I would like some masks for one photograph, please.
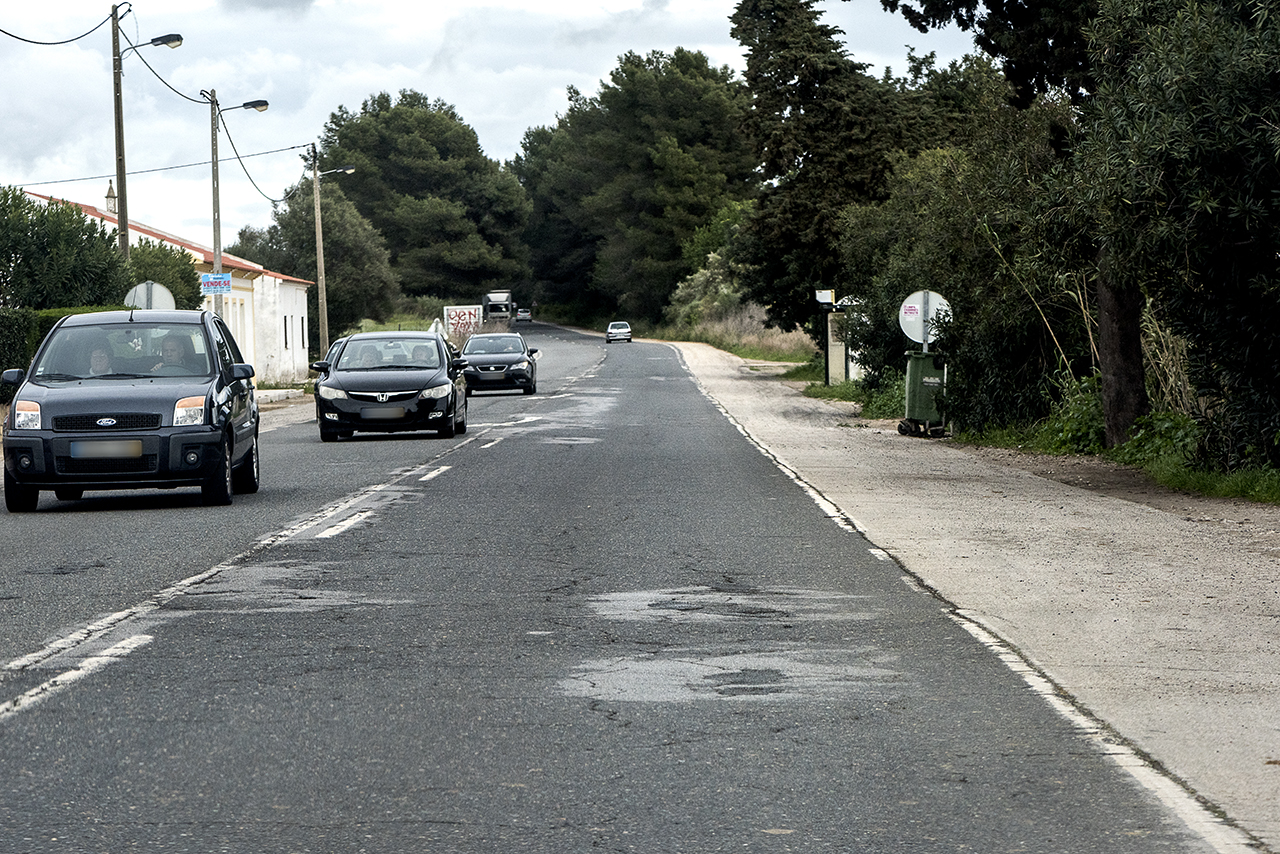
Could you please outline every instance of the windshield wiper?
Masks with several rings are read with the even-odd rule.
[[[85,378],[81,376],[54,372],[36,374],[32,379],[37,382],[50,381],[77,381]]]
[[[105,378],[120,378],[137,379],[150,378],[152,374],[147,374],[120,372],[114,372],[112,373],[97,375],[88,378],[102,379]]]

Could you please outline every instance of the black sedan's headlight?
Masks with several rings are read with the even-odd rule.
[[[423,400],[438,400],[448,397],[452,390],[452,384],[447,383],[442,385],[432,386],[425,389],[420,393],[419,398]]]

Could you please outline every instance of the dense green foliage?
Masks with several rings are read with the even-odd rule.
[[[341,107],[327,121],[320,149],[321,170],[353,166],[356,172],[342,177],[341,188],[357,209],[385,239],[393,271],[404,294],[444,296],[477,300],[488,289],[516,287],[528,278],[527,249],[523,239],[530,203],[515,176],[482,153],[475,131],[465,124],[452,106],[406,89],[394,103],[386,92],[367,99],[358,114]]]
[[[820,321],[814,291],[835,289],[838,297],[847,295],[848,270],[841,256],[842,211],[850,204],[878,204],[889,197],[895,162],[924,149],[948,145],[977,121],[976,113],[992,108],[981,78],[997,76],[990,68],[932,68],[932,57],[910,57],[908,77],[875,79],[865,74],[866,66],[846,56],[838,29],[822,24],[814,0],[742,0],[732,18],[734,35],[748,51],[746,79],[752,95],[752,111],[746,126],[767,182],[755,213],[739,238],[737,259],[754,273],[747,280],[748,298],[769,307],[771,320],[786,329],[801,325],[816,331]]]
[[[324,245],[326,298],[331,340],[366,318],[381,320],[388,315],[399,291],[384,240],[368,220],[362,217],[334,180],[337,175],[321,179],[321,217]],[[314,189],[312,179],[304,179],[288,191],[285,202],[274,209],[274,224],[266,229],[242,228],[237,242],[228,251],[282,273],[310,281],[318,280],[316,245]],[[308,288],[308,341],[320,346],[318,288]]]
[[[1276,156],[1276,129],[1280,124],[1280,22],[1263,5],[1229,0],[1105,0],[1090,33],[1099,86],[1085,116],[1086,132],[1080,150],[1079,206],[1095,211],[1098,237],[1112,258],[1111,273],[1129,288],[1152,296],[1162,318],[1189,343],[1190,375],[1206,407],[1202,461],[1227,468],[1280,462],[1280,345],[1274,321],[1280,313],[1280,163]]]
[[[926,150],[914,157],[898,156],[885,202],[850,206],[843,212],[841,226],[847,291],[856,301],[844,318],[849,342],[874,388],[885,368],[901,371],[904,350],[913,345],[899,330],[896,317],[902,301],[915,290],[934,290],[947,297],[953,312],[935,345],[948,359],[947,413],[959,426],[971,429],[1041,418],[1047,411],[1053,389],[1048,378],[1064,364],[1078,371],[1092,371],[1086,289],[1059,248],[1046,252],[1045,211],[1060,158],[1051,143],[1058,128],[1071,120],[1067,103],[1042,100],[1029,110],[1016,110],[1007,105],[1008,85],[986,62],[973,60],[930,75],[929,85],[939,91],[956,88],[967,108],[956,116],[950,147]]]
[[[658,320],[678,282],[697,268],[685,257],[684,244],[728,205],[754,192],[754,161],[739,128],[747,107],[746,91],[727,68],[712,68],[703,54],[678,48],[674,53],[624,54],[607,82],[590,98],[570,88],[570,108],[554,127],[531,129],[513,166],[534,204],[528,234],[534,272],[543,301],[575,302],[588,314],[618,310],[635,319]]]
[[[1097,12],[1099,0],[980,0],[927,0],[880,0],[886,10],[901,12],[910,23],[922,32],[951,23],[967,31],[974,31],[976,45],[990,56],[1002,59],[1004,73],[1013,89],[1011,100],[1021,108],[1030,105],[1036,96],[1054,91],[1066,91],[1074,100],[1093,89],[1093,75],[1085,38],[1085,28]]]
[[[903,105],[896,89],[865,74],[866,65],[846,57],[838,29],[820,23],[814,0],[742,0],[731,18],[733,36],[748,50],[746,77],[753,105],[745,127],[767,183],[741,241],[741,259],[756,271],[747,284],[748,297],[768,308],[772,320],[786,330],[802,325],[816,328],[818,313],[813,291],[838,287],[842,271],[836,245],[836,218],[845,204],[884,198],[890,154],[913,143],[912,133],[903,120]]]
[[[0,307],[44,308],[73,305],[118,304],[130,285],[127,263],[116,245],[114,230],[108,230],[102,222],[85,216],[77,206],[60,202],[44,203],[31,198],[16,187],[0,188]]]
[[[36,317],[35,312],[29,309],[0,307],[0,370],[15,368],[26,368],[34,352],[35,346],[38,341]],[[16,390],[16,386],[0,386],[0,402],[6,402],[11,399]]]

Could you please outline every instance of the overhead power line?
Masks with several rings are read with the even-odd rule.
[[[41,186],[81,182],[115,177],[115,172],[105,175],[93,176],[45,181],[33,181],[21,182],[23,186]],[[186,164],[143,170],[130,171],[125,174],[132,175],[149,174],[198,167],[209,167],[212,161],[200,161]],[[300,149],[309,147],[310,143],[266,151],[218,159],[220,163],[241,160]]]
[[[59,41],[42,41],[25,38],[0,28],[0,34],[4,35],[19,41],[30,44],[44,46],[53,46],[69,44],[85,38],[95,32],[112,19],[110,15],[108,17],[87,32],[73,38]],[[132,4],[122,4],[128,6]]]

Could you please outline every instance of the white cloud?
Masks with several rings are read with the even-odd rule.
[[[199,92],[214,89],[224,109],[258,97],[271,101],[267,113],[231,109],[223,115],[231,135],[219,137],[219,155],[232,156],[231,140],[242,155],[290,149],[246,159],[250,174],[266,196],[277,198],[302,175],[301,147],[317,141],[330,114],[342,105],[354,111],[372,94],[412,89],[452,104],[476,131],[487,154],[502,161],[513,158],[528,127],[551,124],[567,106],[566,89],[570,84],[591,95],[625,52],[673,51],[677,46],[704,52],[715,65],[744,68],[742,48],[729,35],[734,0],[457,0],[451,4],[407,4],[393,0],[134,0],[120,28],[128,41],[142,46],[125,54],[123,92],[130,218],[211,244],[210,116]],[[6,118],[0,145],[0,181],[83,202],[100,203],[115,169],[109,25],[81,40],[60,46],[37,46],[0,36],[0,111]],[[880,8],[879,0],[824,0],[825,22],[844,29],[852,55],[880,72],[887,63],[904,72],[907,43],[947,61],[972,50],[969,38],[955,31],[922,35]],[[6,4],[0,28],[27,39],[52,42],[76,37],[101,23],[110,10],[102,0],[61,0],[56,4]],[[231,243],[240,227],[270,225],[271,206],[233,161],[220,167],[222,243]],[[177,50],[147,46],[150,37],[179,32],[185,41]],[[196,102],[175,95],[145,67],[144,58],[168,84]]]

